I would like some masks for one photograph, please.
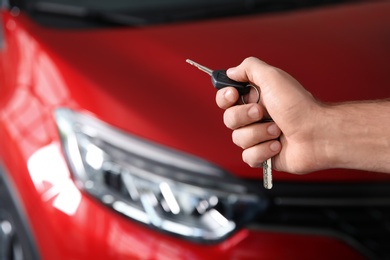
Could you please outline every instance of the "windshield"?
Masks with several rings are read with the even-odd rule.
[[[45,25],[53,27],[78,27],[123,26],[142,26],[154,24],[169,23],[189,20],[210,19],[221,17],[226,17],[251,14],[311,7],[321,5],[338,3],[347,1],[339,0],[24,0],[10,1],[11,5],[27,11],[35,20]]]

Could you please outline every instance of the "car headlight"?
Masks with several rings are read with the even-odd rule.
[[[261,199],[258,195],[248,192],[247,188],[241,184],[239,179],[235,178],[220,168],[204,160],[139,138],[123,132],[95,118],[67,109],[62,108],[55,111],[55,116],[65,155],[77,185],[83,190],[114,210],[132,219],[143,223],[153,228],[199,241],[215,241],[223,238],[230,234],[249,219],[266,207],[266,201]]]

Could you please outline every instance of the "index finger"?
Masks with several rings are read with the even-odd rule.
[[[226,73],[227,73],[228,77],[240,82],[253,82],[257,83],[256,85],[260,87],[263,78],[256,75],[260,71],[264,72],[259,74],[264,74],[267,68],[272,67],[260,59],[253,57],[248,57],[239,65],[235,67],[231,68],[228,69]]]

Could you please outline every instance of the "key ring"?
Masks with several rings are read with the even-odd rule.
[[[255,89],[257,93],[258,97],[256,103],[259,103],[260,99],[260,92],[257,87],[251,84],[246,85],[249,86]],[[244,99],[244,95],[241,95],[241,100],[243,104],[247,104]]]

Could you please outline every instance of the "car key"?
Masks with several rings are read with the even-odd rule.
[[[241,96],[249,93],[252,86],[252,85],[246,82],[239,82],[232,80],[231,79],[227,77],[226,70],[212,70],[193,61],[187,58],[186,62],[196,67],[202,71],[210,75],[212,80],[212,83],[215,88],[219,90],[219,89],[230,86],[236,88],[239,93]]]
[[[193,61],[187,58],[186,62],[196,67],[202,71],[210,75],[211,77],[213,86],[218,90],[222,88],[231,86],[237,89],[237,90],[241,96],[243,103],[245,103],[244,98],[243,100],[243,95],[249,93],[251,86],[256,90],[258,95],[258,99],[256,103],[258,103],[260,99],[260,93],[258,89],[249,83],[245,82],[238,82],[231,79],[227,77],[226,70],[212,70]],[[263,163],[263,184],[266,189],[271,189],[273,185],[272,182],[272,158],[270,158]],[[263,122],[273,121],[272,120],[264,120]]]

